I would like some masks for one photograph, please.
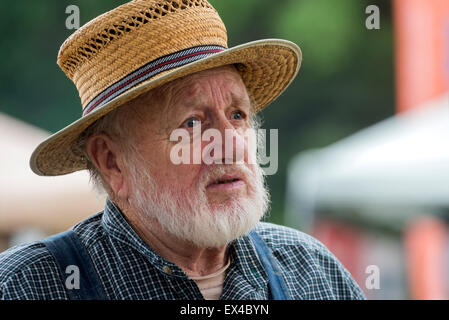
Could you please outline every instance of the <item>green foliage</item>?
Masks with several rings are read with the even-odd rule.
[[[277,17],[273,21],[273,28],[277,33],[294,42],[301,46],[304,52],[304,61],[310,65],[319,76],[326,76],[339,69],[338,65],[350,59],[351,55],[350,51],[354,43],[358,42],[361,33],[359,31],[363,26],[360,22],[360,13],[364,13],[363,3],[359,1],[349,0],[330,1],[328,0],[302,0],[304,1],[291,0],[286,2],[284,8]]]

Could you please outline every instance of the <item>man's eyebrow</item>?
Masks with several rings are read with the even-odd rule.
[[[247,108],[251,109],[251,104],[250,100],[245,98],[246,97],[237,96],[234,94],[232,94],[232,104],[235,105],[249,107]]]

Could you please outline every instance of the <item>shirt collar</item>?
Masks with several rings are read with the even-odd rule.
[[[136,250],[141,254],[156,268],[160,271],[171,276],[187,278],[186,274],[176,265],[160,256],[150,247],[139,236],[129,224],[118,206],[108,198],[107,198],[102,220],[102,225],[108,234],[112,237]],[[233,241],[230,245],[229,252],[232,260],[231,267],[236,267],[239,271],[253,287],[259,289],[267,285],[267,276],[263,267],[259,260],[253,244],[248,236],[243,236]]]

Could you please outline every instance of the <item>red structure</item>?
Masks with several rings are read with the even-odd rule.
[[[396,88],[397,98],[397,111],[402,112],[413,108],[417,108],[424,103],[449,91],[449,0],[394,0],[393,5],[394,14],[395,46]]]
[[[394,11],[396,68],[397,113],[420,107],[427,102],[449,92],[449,0],[394,0]],[[445,258],[449,249],[448,244],[448,230],[445,222],[435,217],[424,217],[411,221],[404,232],[409,290],[412,299],[449,299],[449,291],[447,284],[448,269]]]

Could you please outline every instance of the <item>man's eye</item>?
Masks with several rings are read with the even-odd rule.
[[[244,116],[243,112],[239,111],[235,111],[237,112],[233,112],[231,116],[232,119],[235,120],[241,120],[245,118],[245,114]]]
[[[186,121],[185,121],[183,126],[188,128],[192,128],[200,124],[201,123],[200,120],[199,120],[195,118],[191,118]]]

